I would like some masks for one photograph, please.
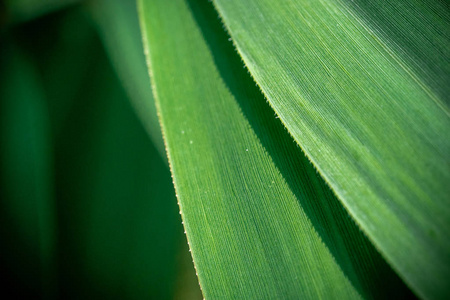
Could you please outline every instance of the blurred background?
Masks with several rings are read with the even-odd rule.
[[[201,294],[183,230],[156,114],[141,41],[135,0],[10,0],[0,2],[0,256],[0,278],[2,299],[202,299]]]

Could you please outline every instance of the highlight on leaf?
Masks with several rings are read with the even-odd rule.
[[[442,1],[282,0],[170,0],[85,0],[0,1],[0,221],[0,267],[5,275],[0,285],[5,294],[18,299],[100,298],[106,299],[446,299],[450,294],[450,197],[449,85],[450,79],[450,7]]]

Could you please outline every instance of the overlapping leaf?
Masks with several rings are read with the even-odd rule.
[[[1,288],[9,297],[37,299],[75,298],[140,299],[146,298],[171,299],[182,289],[198,297],[198,286],[183,232],[168,168],[138,120],[106,55],[86,7],[80,6],[18,25],[0,37],[0,133],[0,195],[0,268],[6,275],[2,277]],[[142,48],[141,61],[135,62],[148,80]],[[130,19],[137,23],[137,11],[121,24],[128,28]],[[138,53],[139,41],[138,27],[132,27],[137,31],[134,48]],[[114,18],[114,12],[106,17]]]
[[[353,217],[404,279],[423,297],[442,298],[449,294],[450,258],[449,154],[450,150],[448,107],[450,70],[450,16],[448,5],[440,1],[349,1],[343,0],[265,1],[215,0],[216,5],[239,51],[250,71],[288,130],[336,193]]]
[[[151,87],[149,84],[148,72],[144,63],[145,60],[137,16],[136,2],[132,1],[110,0],[98,0],[88,3],[98,25],[100,35],[104,43],[118,75],[121,80],[138,115],[142,121],[154,144],[160,153],[162,158],[166,159],[165,151],[152,94]]]
[[[342,298],[400,297],[408,294],[408,290],[359,230],[281,124],[246,71],[223,30],[211,3],[196,0],[152,1],[140,0],[140,10],[144,41],[149,60],[154,91],[185,228],[205,298],[254,299]]]

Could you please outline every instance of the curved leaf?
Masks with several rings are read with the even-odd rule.
[[[290,132],[360,226],[405,280],[423,297],[442,298],[449,293],[450,251],[449,158],[450,149],[448,108],[450,69],[450,14],[447,5],[439,1],[356,1],[342,0],[266,1],[215,0],[216,4],[240,54],[274,109]]]
[[[132,1],[110,0],[97,0],[89,3],[92,12],[99,29],[100,36],[111,59],[118,75],[121,80],[138,115],[156,147],[160,153],[162,158],[166,160],[165,151],[152,93],[147,70],[145,64],[145,60],[137,16],[136,2]]]
[[[342,299],[400,297],[409,292],[356,226],[335,197],[282,126],[245,70],[221,26],[211,4],[204,1],[150,1],[140,0],[141,23],[156,101],[183,220],[204,296],[213,299],[259,299],[338,298]]]

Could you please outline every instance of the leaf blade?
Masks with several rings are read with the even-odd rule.
[[[439,82],[433,85],[428,84],[440,76],[430,69],[428,79],[414,67],[408,66],[414,58],[404,60],[397,52],[400,47],[395,48],[380,35],[376,34],[346,9],[348,1],[285,1],[281,2],[257,1],[245,2],[216,0],[216,5],[245,63],[289,131],[336,193],[354,218],[392,264],[415,290],[423,296],[440,298],[449,291],[445,279],[450,273],[450,244],[446,233],[450,229],[448,203],[448,160],[445,153],[449,153],[450,147],[446,130],[450,126],[448,112]],[[449,18],[438,16],[430,9],[428,13],[435,17],[427,24],[416,22],[418,27],[426,25],[444,44],[448,46],[448,29],[443,35],[432,28],[435,23],[449,24]],[[438,69],[448,78],[449,60]],[[448,49],[437,61],[448,58]],[[420,30],[409,29],[420,36]],[[404,34],[405,28],[400,28],[399,32]],[[418,65],[424,64],[424,58]]]
[[[156,110],[152,94],[151,88],[148,84],[149,79],[147,70],[145,66],[145,57],[142,51],[142,42],[140,36],[139,24],[137,18],[137,8],[135,2],[112,1],[96,1],[89,3],[89,7],[94,17],[101,37],[106,49],[119,77],[120,78],[139,117],[142,121],[154,144],[155,144],[163,159],[166,159],[164,146],[156,113]]]
[[[231,47],[210,4],[197,1],[140,1],[140,13],[144,42],[149,59],[155,97],[186,231],[205,298],[297,298],[301,296],[308,298],[339,296],[346,298],[372,297],[374,293],[401,294],[405,292],[402,284],[352,222],[278,121],[249,76],[244,71],[238,57]],[[389,282],[384,278],[391,278],[394,283],[390,290],[378,288]]]

